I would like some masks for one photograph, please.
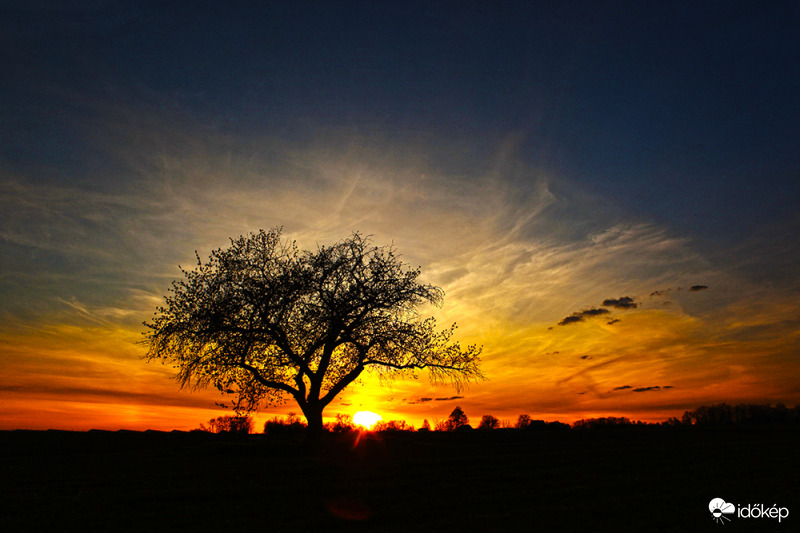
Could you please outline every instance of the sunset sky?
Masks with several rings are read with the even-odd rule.
[[[447,293],[442,308],[429,310],[443,326],[457,321],[462,342],[484,344],[483,369],[489,379],[461,391],[429,385],[426,376],[382,386],[370,376],[345,391],[325,415],[366,410],[419,425],[423,419],[443,419],[459,404],[475,426],[484,413],[513,422],[521,412],[549,421],[613,415],[658,422],[704,403],[800,403],[800,5],[789,1],[296,2],[155,2],[70,0],[66,2],[4,2],[0,17],[0,429],[191,429],[221,413],[217,391],[180,391],[171,367],[143,362],[142,331],[179,270],[243,233],[279,226],[304,249],[332,243],[356,231],[372,235],[375,244],[394,244],[404,260]],[[289,403],[262,410],[258,421],[300,409]]]

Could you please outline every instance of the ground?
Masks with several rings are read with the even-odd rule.
[[[784,520],[732,518],[725,531],[800,531],[800,500],[795,473],[800,471],[800,431],[788,429],[742,429],[714,430],[648,428],[582,431],[413,433],[391,435],[335,436],[310,444],[298,435],[227,437],[198,433],[122,432],[0,432],[0,531],[384,531],[388,532],[509,531],[717,531],[723,526],[714,522],[707,503],[717,496],[738,505],[757,504],[789,508],[790,516]]]

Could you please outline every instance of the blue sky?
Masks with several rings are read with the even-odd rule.
[[[4,317],[0,357],[11,379],[4,390],[15,409],[32,399],[82,404],[85,425],[105,412],[94,404],[130,404],[130,382],[151,406],[180,397],[166,373],[138,361],[140,328],[183,265],[241,233],[278,226],[306,247],[334,242],[355,229],[396,245],[405,258],[448,292],[440,318],[458,321],[466,338],[483,342],[490,381],[459,400],[483,414],[534,411],[562,417],[597,412],[664,414],[710,401],[800,401],[800,392],[787,381],[800,373],[797,355],[800,176],[800,6],[795,2],[284,2],[252,3],[109,2],[99,1],[4,3],[0,25],[0,192],[0,312]],[[388,392],[365,384],[361,395],[380,408],[417,418],[425,413],[412,398],[439,397],[416,381]],[[589,320],[558,327],[563,318],[625,295],[638,301],[636,309],[615,309],[620,323]],[[636,402],[608,393],[638,388],[669,387]],[[91,381],[65,371],[76,359],[97,375],[117,377]],[[6,425],[18,417],[7,407]]]

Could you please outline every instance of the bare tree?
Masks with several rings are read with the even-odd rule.
[[[255,410],[261,403],[273,403],[291,397],[299,405],[312,432],[322,431],[322,410],[366,369],[376,370],[384,380],[426,369],[433,383],[449,382],[459,390],[466,382],[484,378],[478,366],[481,348],[473,345],[464,349],[451,339],[456,325],[438,332],[433,318],[420,319],[417,307],[426,303],[441,305],[443,290],[417,281],[421,270],[408,268],[398,258],[393,247],[378,247],[358,233],[329,247],[320,247],[315,251],[300,251],[294,242],[282,241],[280,228],[231,239],[230,248],[215,250],[204,264],[197,255],[197,267],[191,271],[181,268],[184,278],[173,283],[164,306],[159,307],[145,334],[149,360],[159,359],[177,365],[180,385],[194,388],[212,385],[236,398],[232,406],[239,412]]]

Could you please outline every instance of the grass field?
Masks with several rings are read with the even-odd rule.
[[[0,432],[0,531],[385,531],[389,532],[508,531],[692,531],[800,531],[800,490],[796,473],[800,472],[800,431],[782,429],[674,430],[650,428],[559,432],[476,431],[463,433],[407,433],[380,436],[366,435],[355,445],[353,436],[331,437],[311,446],[298,436],[251,435],[240,439],[200,433],[116,432]],[[740,505],[754,503],[789,508],[790,516],[783,520],[734,518],[725,525],[715,523],[707,505],[715,496]]]

